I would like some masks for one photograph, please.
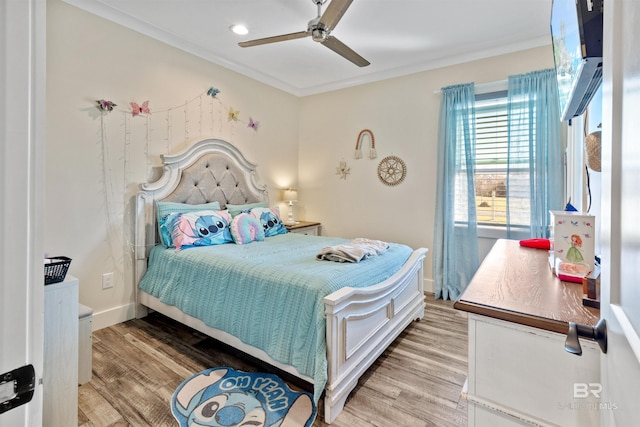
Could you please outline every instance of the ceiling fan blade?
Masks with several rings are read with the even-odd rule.
[[[365,59],[350,48],[333,36],[329,36],[327,39],[322,42],[322,44],[345,58],[353,63],[358,66],[363,67],[370,65],[370,63]]]
[[[343,16],[346,11],[351,4],[353,0],[331,0],[325,11],[320,19],[319,24],[324,26],[329,33],[338,23]]]
[[[248,47],[278,42],[296,39],[303,38],[311,35],[311,31],[302,31],[300,32],[292,33],[252,40],[238,43],[239,47]]]

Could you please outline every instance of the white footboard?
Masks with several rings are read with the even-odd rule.
[[[328,366],[328,381],[325,392],[324,404],[325,408],[325,422],[329,423],[333,422],[342,409],[349,394],[357,384],[358,379],[392,342],[412,321],[423,317],[425,304],[424,299],[423,264],[428,249],[422,248],[415,250],[403,268],[384,282],[374,286],[363,288],[344,288],[324,298],[327,320],[326,330]]]

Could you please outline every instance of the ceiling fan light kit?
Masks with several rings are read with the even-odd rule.
[[[307,37],[311,36],[313,40],[322,44],[336,53],[360,67],[368,66],[370,63],[365,59],[335,37],[330,34],[351,4],[353,0],[332,0],[322,15],[321,11],[322,5],[328,0],[311,0],[317,7],[317,17],[308,22],[307,30],[288,34],[252,40],[238,43],[239,47],[250,47],[260,45]]]

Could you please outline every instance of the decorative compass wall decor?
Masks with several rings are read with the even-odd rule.
[[[404,161],[398,157],[391,155],[393,156],[388,156],[382,159],[378,166],[378,177],[385,185],[392,186],[398,185],[400,183],[406,178],[406,166]]]

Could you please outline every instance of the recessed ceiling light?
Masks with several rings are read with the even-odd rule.
[[[248,34],[248,30],[247,27],[241,24],[235,24],[231,26],[230,25],[229,29],[236,34],[240,35],[244,35]]]

